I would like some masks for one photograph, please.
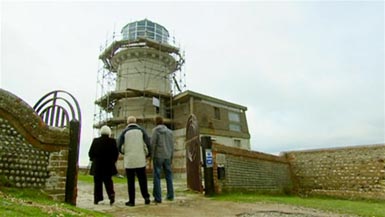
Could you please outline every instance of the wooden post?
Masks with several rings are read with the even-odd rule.
[[[68,163],[66,180],[65,195],[65,202],[70,204],[72,205],[76,205],[77,191],[77,186],[78,164],[79,152],[80,130],[80,122],[76,120],[71,120],[70,123],[70,140],[68,156]]]
[[[209,136],[202,136],[201,140],[202,144],[202,152],[203,160],[204,174],[205,196],[210,196],[214,195],[215,189],[214,190],[213,171],[213,163],[212,148],[212,144],[211,137]]]

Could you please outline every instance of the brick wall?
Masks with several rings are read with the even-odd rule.
[[[212,148],[214,163],[213,169],[215,192],[217,193],[233,191],[248,191],[266,193],[290,193],[293,188],[289,165],[285,158],[253,151],[230,147],[214,143]],[[219,179],[218,174],[218,167],[223,167],[225,172],[225,178]]]
[[[16,187],[27,188],[40,188],[54,199],[64,201],[68,153],[69,137],[69,130],[49,127],[38,117],[32,108],[22,100],[11,93],[0,88],[0,176],[2,180]]]
[[[335,196],[345,198],[358,198],[381,199],[385,199],[385,144],[380,145],[373,145],[339,148],[303,151],[288,152],[285,154],[292,166],[292,170],[295,176],[296,183],[300,193],[307,195],[324,195]]]

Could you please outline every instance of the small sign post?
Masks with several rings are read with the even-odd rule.
[[[214,162],[212,150],[212,144],[211,137],[207,136],[202,136],[201,138],[202,152],[203,159],[204,179],[204,183],[205,195],[207,196],[211,196],[215,194],[213,175],[213,166]]]

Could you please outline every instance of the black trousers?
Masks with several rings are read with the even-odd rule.
[[[111,199],[115,198],[115,194],[113,182],[111,176],[94,176],[94,202],[98,202],[103,200],[103,182],[105,187],[109,199]]]
[[[141,168],[134,168],[130,169],[126,168],[126,172],[128,188],[129,203],[135,204],[135,175],[137,176],[139,183],[141,194],[142,195],[144,199],[149,199],[150,196],[148,192],[146,169],[147,168],[143,167]]]

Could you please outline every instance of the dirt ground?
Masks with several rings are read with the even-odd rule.
[[[274,216],[283,217],[333,217],[350,216],[326,212],[319,210],[280,204],[274,204],[258,202],[252,203],[225,202],[213,200],[204,196],[205,195],[187,192],[186,184],[177,180],[174,182],[175,192],[175,201],[164,201],[160,204],[151,203],[150,205],[144,205],[144,201],[140,194],[137,182],[136,185],[136,207],[125,207],[125,203],[128,199],[127,188],[126,184],[115,184],[116,198],[116,203],[112,206],[109,205],[109,201],[105,193],[105,200],[96,205],[93,204],[93,185],[89,183],[78,182],[78,191],[77,206],[83,208],[111,214],[115,216],[133,217],[140,216],[189,216],[228,217],[232,216],[241,217],[276,217]],[[165,192],[165,181],[163,178],[162,183],[163,192]],[[152,193],[152,183],[149,181],[149,192]]]

